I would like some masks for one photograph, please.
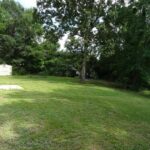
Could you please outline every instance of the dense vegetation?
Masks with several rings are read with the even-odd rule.
[[[25,9],[19,4],[11,0],[2,0],[0,3],[0,63],[6,63],[14,65],[14,72],[21,74],[34,74],[68,76],[75,76],[76,72],[80,72],[80,76],[82,80],[89,78],[99,78],[122,83],[126,87],[133,88],[148,87],[150,73],[150,1],[146,0],[134,0],[127,2],[123,0],[116,0],[115,2],[111,0],[106,1],[92,0],[85,0],[81,1],[67,0],[62,1],[54,0],[37,0],[38,9],[31,9],[29,10]],[[68,34],[68,39],[65,50],[60,51],[58,42],[60,38],[66,34]]]

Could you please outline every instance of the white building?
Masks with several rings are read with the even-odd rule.
[[[12,75],[12,66],[10,65],[5,64],[1,64],[0,67],[0,76],[8,76]]]

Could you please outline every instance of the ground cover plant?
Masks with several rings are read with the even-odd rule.
[[[0,149],[3,150],[78,150],[121,150],[125,149],[132,150],[146,150],[150,149],[150,108],[149,110],[150,102],[150,91],[145,91],[137,93],[111,88],[102,84],[95,85],[88,82],[84,83],[80,83],[78,79],[55,77],[27,76],[15,76],[11,77],[0,77],[0,84],[16,84],[22,86],[25,90],[17,91],[0,91]]]

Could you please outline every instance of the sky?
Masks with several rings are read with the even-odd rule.
[[[20,3],[23,7],[28,8],[36,7],[36,0],[14,0]]]

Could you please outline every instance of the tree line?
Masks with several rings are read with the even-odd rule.
[[[37,0],[37,8],[31,9],[25,9],[18,3],[12,0],[2,0],[0,3],[0,63],[5,63],[12,64],[14,68],[14,72],[20,74],[35,74],[48,75],[69,76],[73,77],[78,74],[83,82],[86,78],[99,79],[103,79],[120,83],[127,88],[137,89],[143,87],[149,86],[150,68],[150,1],[144,0],[132,0],[128,1],[122,0],[84,0],[80,1],[72,0],[65,0],[61,1],[55,0]],[[58,42],[66,33],[68,37],[64,50],[60,51]]]

